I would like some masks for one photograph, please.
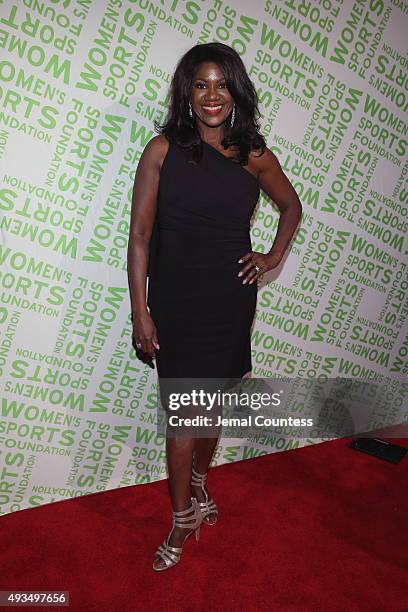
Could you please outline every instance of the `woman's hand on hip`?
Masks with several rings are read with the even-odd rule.
[[[270,253],[266,254],[253,251],[247,253],[239,259],[238,263],[246,263],[238,274],[238,276],[243,278],[243,284],[250,284],[260,277],[266,272],[278,266],[281,260],[281,256],[277,254],[272,254]]]

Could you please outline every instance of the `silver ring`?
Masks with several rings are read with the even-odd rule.
[[[137,348],[141,348],[142,346],[143,345],[139,342],[136,342],[136,346]]]
[[[254,265],[254,266],[258,273],[260,272],[260,268],[256,265]]]

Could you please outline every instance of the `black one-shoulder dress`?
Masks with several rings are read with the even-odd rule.
[[[243,284],[238,272],[246,265],[237,261],[252,248],[250,234],[250,221],[261,191],[255,175],[202,140],[203,155],[199,163],[192,163],[190,152],[175,143],[171,142],[161,169],[157,201],[157,213],[150,247],[147,304],[156,327],[160,349],[156,354],[158,376],[170,378],[191,377],[240,378],[251,369],[251,351],[250,332],[256,308],[257,294],[257,282]]]

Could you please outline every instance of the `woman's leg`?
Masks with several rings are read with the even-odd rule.
[[[210,438],[196,438],[194,441],[194,466],[197,472],[204,475],[208,470],[216,446],[219,439],[219,434],[218,437]],[[201,486],[199,485],[191,485],[192,495],[196,498],[198,502],[206,502],[206,496]],[[213,512],[206,516],[204,522],[212,524],[217,520],[217,513]],[[206,484],[204,484],[209,500],[211,496]]]
[[[174,437],[166,436],[166,453],[169,479],[168,480],[170,494],[174,511],[180,511],[190,505],[191,499],[190,485],[192,468],[192,461],[195,438],[179,437]]]
[[[201,474],[205,474],[208,470],[216,447],[220,436],[221,430],[219,427],[215,437],[197,438],[194,441],[194,463],[195,469]],[[206,501],[205,495],[201,487],[192,485],[193,494],[197,499],[198,502]],[[216,518],[215,513],[210,513],[208,517],[209,522],[213,522]],[[250,369],[241,379],[246,379],[251,378],[252,372]],[[221,414],[222,410],[219,404],[217,414]],[[211,497],[206,486],[208,497],[211,498]]]
[[[187,509],[191,504],[191,490],[190,485],[192,469],[192,463],[194,439],[185,437],[176,437],[172,434],[166,436],[166,456],[168,471],[168,483],[173,511],[179,511]],[[172,532],[169,539],[169,546],[181,547],[188,532],[187,528],[175,527]],[[153,563],[157,567],[165,567],[163,559],[159,558]],[[190,516],[194,516],[193,509]]]
[[[216,446],[219,439],[219,436],[212,438],[198,438],[194,439],[194,465],[196,470],[201,474],[207,473]],[[205,501],[205,499],[198,499],[198,501]],[[199,489],[199,487],[195,487],[195,489]]]

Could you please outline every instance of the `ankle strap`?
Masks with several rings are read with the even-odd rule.
[[[197,512],[198,505],[195,499],[191,499],[191,504],[187,509],[180,511],[173,511],[173,525],[179,527],[196,527],[198,522],[198,510]]]
[[[203,486],[207,480],[208,472],[204,474],[201,474],[196,471],[193,463],[192,470],[192,484],[200,485]]]
[[[193,504],[192,502],[189,507],[187,509],[180,511],[173,511],[173,516],[177,518],[180,517],[182,517],[186,515],[192,511],[194,509]]]

